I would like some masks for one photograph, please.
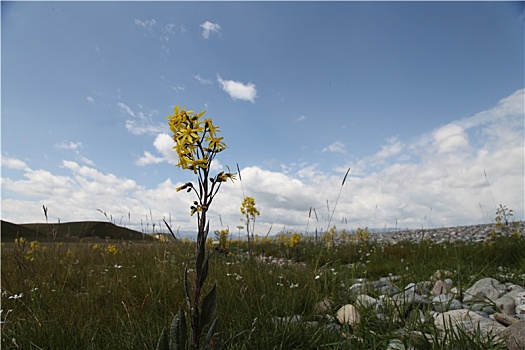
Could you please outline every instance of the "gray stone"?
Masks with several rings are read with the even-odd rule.
[[[276,324],[290,324],[297,323],[303,320],[301,315],[293,315],[295,316],[281,317],[277,317],[277,316],[273,318],[273,322]]]
[[[502,334],[505,339],[505,344],[509,350],[521,350],[525,349],[525,321],[520,321],[508,327],[504,330]]]
[[[520,320],[511,316],[501,313],[495,313],[493,316],[495,320],[505,326],[509,326],[515,323],[520,322]]]
[[[515,309],[515,313],[519,315],[521,314],[525,314],[525,292],[519,292],[521,293],[517,293],[515,299],[515,305],[516,305]]]
[[[439,281],[436,281],[431,291],[432,295],[438,295],[445,294],[449,292],[452,286],[448,283],[442,280],[437,280]]]
[[[433,309],[438,312],[442,313],[451,310],[463,309],[463,304],[458,300],[451,297],[453,296],[446,294],[442,294],[434,297],[432,300]]]
[[[515,301],[511,296],[507,296],[508,293],[503,296],[495,300],[495,304],[499,311],[507,315],[514,315],[516,306]]]
[[[497,299],[506,292],[506,287],[496,280],[492,278],[484,278],[477,281],[473,286],[469,288],[465,291],[465,295],[463,301],[464,303],[480,301],[493,301]]]
[[[367,308],[374,306],[378,303],[378,300],[365,294],[361,294],[356,297],[356,304],[359,306]]]
[[[315,313],[313,314],[325,314],[329,312],[331,308],[331,304],[329,300],[325,300],[315,304],[313,312]]]
[[[483,317],[474,312],[464,309],[459,310],[452,310],[439,315],[434,322],[436,328],[442,332],[449,332],[451,331],[457,334],[459,333],[458,328],[469,334],[473,334],[479,330],[481,337],[485,339],[501,333],[506,328],[497,322],[493,321],[488,318]]]

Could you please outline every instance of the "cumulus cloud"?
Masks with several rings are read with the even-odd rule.
[[[94,103],[94,98],[91,96],[87,96],[86,99],[88,102],[93,103]]]
[[[143,156],[138,159],[135,161],[136,165],[143,166],[152,164],[156,164],[160,163],[164,161],[164,158],[155,156],[149,152],[145,150]]]
[[[204,29],[203,30],[202,34],[203,38],[208,39],[211,33],[215,33],[218,34],[221,28],[219,24],[213,23],[209,21],[207,21],[203,23],[199,26]]]
[[[493,221],[495,211],[492,194],[497,202],[514,209],[515,220],[524,220],[524,97],[522,89],[516,96],[502,100],[497,106],[474,116],[441,126],[413,140],[403,142],[396,138],[388,139],[378,152],[356,161],[362,168],[358,173],[352,163],[333,171],[305,162],[283,166],[282,171],[271,171],[255,165],[241,169],[244,193],[254,197],[261,214],[256,225],[256,232],[263,235],[272,227],[272,234],[283,229],[305,231],[307,224],[310,232],[326,228],[340,189],[341,195],[331,223],[340,228],[354,229],[366,226],[370,228],[396,227],[411,228],[466,225]],[[195,230],[194,221],[189,218],[189,207],[194,199],[191,193],[176,193],[175,188],[186,181],[176,182],[168,178],[152,188],[145,188],[133,180],[102,172],[75,162],[63,161],[61,176],[44,169],[31,169],[24,161],[14,158],[2,157],[2,166],[10,169],[9,175],[2,174],[2,214],[4,219],[17,222],[37,221],[42,216],[41,206],[44,201],[54,215],[66,220],[97,220],[96,208],[100,208],[116,217],[130,213],[135,224],[151,209],[155,218],[172,216],[181,230]],[[240,181],[224,183],[209,212],[212,228],[219,228],[219,214],[224,225],[233,228],[240,223],[239,207],[243,197]],[[144,163],[162,161],[177,162],[172,148],[173,142],[168,134],[158,134],[153,144],[159,155],[147,153],[142,157]],[[342,189],[341,182],[346,170],[351,164],[352,168]],[[310,208],[315,208],[318,220],[308,216]],[[17,179],[12,172],[22,174]],[[370,170],[372,164],[380,165]]]
[[[30,171],[30,169],[25,162],[22,161],[18,159],[5,156],[2,156],[0,159],[1,159],[1,163],[2,167],[5,167],[9,169]]]
[[[253,102],[254,104],[257,93],[256,86],[250,82],[246,84],[237,81],[231,80],[223,80],[218,74],[217,79],[222,88],[230,97],[234,99],[238,99]]]

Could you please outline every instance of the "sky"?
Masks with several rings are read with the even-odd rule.
[[[17,223],[46,222],[42,207],[47,206],[49,222],[107,220],[140,230],[160,229],[163,217],[181,231],[196,231],[196,218],[188,215],[194,196],[174,189],[187,181],[196,181],[193,172],[176,168],[177,159],[166,118],[177,104],[201,112],[219,126],[228,148],[213,161],[212,172],[241,170],[242,181],[224,184],[210,208],[210,229],[230,228],[234,232],[241,223],[240,206],[244,195],[253,196],[260,213],[254,230],[260,235],[285,231],[311,232],[335,225],[340,229],[397,227],[415,229],[491,223],[500,204],[514,210],[514,220],[524,220],[524,41],[524,2],[1,2],[1,219]]]

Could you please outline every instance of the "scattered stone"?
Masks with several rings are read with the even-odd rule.
[[[331,309],[331,305],[330,301],[325,299],[326,300],[317,303],[314,307],[314,314],[319,315],[323,314],[327,314]]]
[[[514,298],[511,298],[513,297],[505,295],[499,298],[494,301],[495,305],[499,310],[501,312],[507,315],[514,315],[516,306]]]
[[[452,287],[450,284],[442,280],[437,280],[432,289],[432,294],[435,295],[439,295],[448,293]]]
[[[406,348],[401,340],[397,339],[392,339],[391,341],[390,339],[388,346],[387,345],[387,350],[406,350]]]
[[[525,349],[525,321],[520,321],[508,327],[504,330],[502,334],[505,339],[505,344],[509,350],[521,350]]]
[[[525,292],[519,292],[518,294],[517,292],[515,299],[515,303],[516,307],[515,308],[515,312],[517,315],[524,314],[525,314]]]
[[[505,326],[509,326],[515,323],[521,322],[520,321],[520,320],[508,315],[501,313],[495,313],[493,316],[495,320]]]
[[[273,320],[274,324],[279,325],[286,324],[290,324],[297,323],[303,320],[301,315],[293,315],[295,316],[281,317],[274,317]]]
[[[434,297],[432,300],[433,309],[438,312],[441,313],[452,310],[462,309],[463,308],[463,304],[458,300],[453,298],[451,295],[447,294],[442,294]]]
[[[491,278],[484,278],[477,281],[473,286],[469,288],[465,291],[465,295],[463,301],[465,303],[481,301],[482,302],[493,301],[497,299],[507,291],[505,285],[500,284],[500,282],[495,279]]]
[[[341,325],[346,324],[353,326],[354,325],[360,322],[360,315],[358,311],[355,306],[351,304],[347,304],[340,308],[337,312],[337,319]]]
[[[458,328],[469,334],[474,334],[479,330],[481,337],[486,338],[499,334],[507,328],[497,322],[493,321],[488,318],[483,317],[474,312],[464,309],[459,310],[452,310],[444,313],[435,319],[434,323],[437,329],[444,333],[452,331],[459,336]]]
[[[359,306],[367,308],[374,306],[377,304],[378,304],[378,300],[365,294],[361,294],[357,296],[356,300],[356,304]]]
[[[396,244],[404,242],[420,243],[422,240],[437,243],[442,243],[447,242],[451,243],[458,242],[469,242],[473,243],[480,242],[487,242],[492,240],[491,233],[492,229],[499,233],[502,230],[494,224],[483,224],[481,225],[476,225],[453,227],[448,227],[428,229],[400,230],[384,232],[378,232],[371,235],[371,240],[379,243],[390,244]],[[525,236],[525,222],[521,221],[516,229],[522,237]],[[443,279],[451,276],[440,275],[434,280]]]

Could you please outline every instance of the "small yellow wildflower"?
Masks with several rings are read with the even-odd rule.
[[[107,253],[113,254],[113,255],[117,254],[118,250],[116,246],[117,245],[110,244],[109,246],[108,244],[107,250],[106,248]]]

